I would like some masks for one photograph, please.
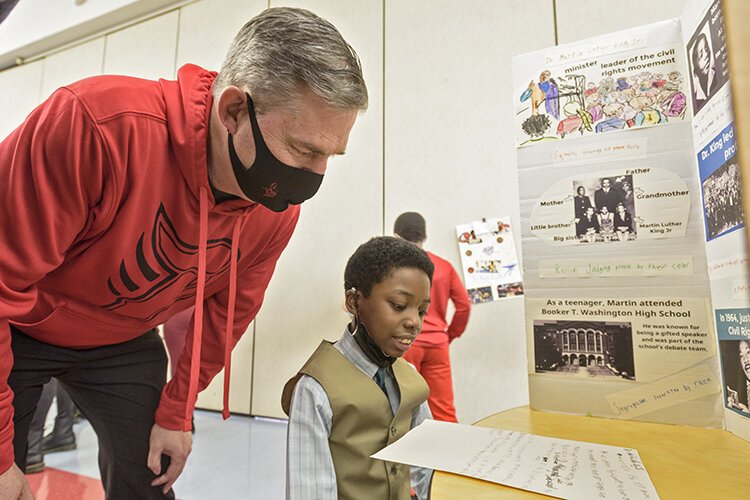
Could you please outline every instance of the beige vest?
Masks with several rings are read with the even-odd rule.
[[[298,375],[288,381],[284,388],[282,396],[282,407],[288,416],[293,389],[302,374],[311,376],[322,385],[328,396],[332,409],[333,417],[329,445],[334,465],[339,499],[410,500],[410,466],[368,458],[373,454],[401,438],[410,429],[413,410],[427,400],[429,389],[423,378],[401,358],[394,363],[393,370],[401,395],[400,405],[394,417],[387,398],[379,386],[338,351],[330,342],[324,341],[301,369]]]

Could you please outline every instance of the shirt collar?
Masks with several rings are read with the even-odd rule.
[[[342,337],[336,342],[335,347],[348,359],[367,375],[372,378],[378,370],[378,366],[367,358],[354,339],[347,326],[344,330]]]

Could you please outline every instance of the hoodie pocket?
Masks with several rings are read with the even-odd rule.
[[[97,317],[98,311],[75,310],[74,305],[70,303],[64,303],[56,306],[51,313],[41,319],[33,321],[9,321],[17,328],[31,337],[43,342],[66,347],[77,348],[86,348],[121,343],[139,336],[150,328],[124,318],[120,319]]]

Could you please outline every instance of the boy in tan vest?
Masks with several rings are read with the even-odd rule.
[[[281,405],[289,416],[287,451],[287,500],[365,499],[380,500],[410,500],[412,487],[419,500],[427,499],[431,470],[368,458],[373,454],[397,440],[426,418],[431,418],[426,401],[429,391],[425,382],[412,366],[400,359],[419,333],[430,302],[430,287],[434,266],[424,251],[406,241],[391,237],[377,237],[360,246],[348,261],[345,271],[346,308],[354,316],[339,341],[333,344],[324,340],[296,376],[285,385]]]

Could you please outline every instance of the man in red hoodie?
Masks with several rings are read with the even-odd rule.
[[[463,334],[468,322],[470,311],[470,304],[467,292],[454,268],[447,260],[427,251],[428,255],[435,266],[430,295],[431,303],[423,322],[422,330],[403,358],[413,364],[426,381],[430,389],[428,404],[435,420],[457,422],[454,400],[449,349],[449,344]],[[404,212],[394,222],[394,234],[421,247],[426,239],[426,226],[424,218],[417,212]],[[449,299],[454,304],[455,311],[448,325],[447,318]]]
[[[367,92],[357,55],[330,23],[303,9],[268,9],[247,23],[236,37],[219,74],[189,64],[180,69],[176,81],[152,81],[112,76],[94,77],[60,88],[0,144],[0,238],[3,247],[0,256],[0,499],[28,498],[30,494],[24,475],[27,430],[44,383],[54,375],[90,421],[99,438],[101,475],[108,498],[175,498],[171,487],[181,472],[191,448],[190,422],[196,396],[223,367],[228,381],[230,352],[258,311],[278,257],[289,241],[299,216],[299,204],[316,193],[330,157],[344,152],[356,115],[367,108]],[[165,386],[166,355],[154,327],[194,304],[194,319],[174,378]]]

